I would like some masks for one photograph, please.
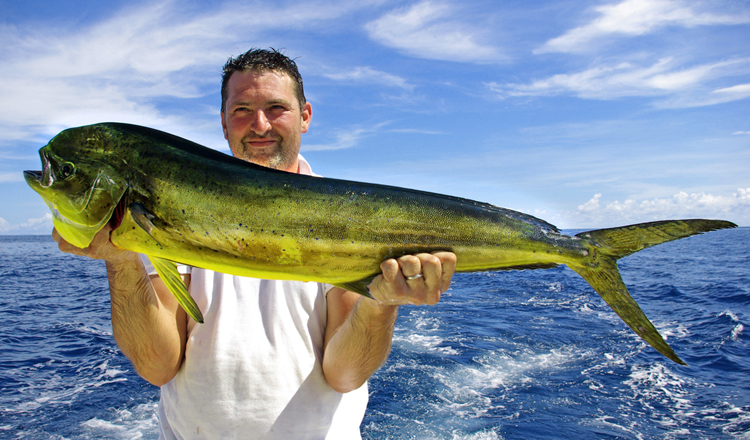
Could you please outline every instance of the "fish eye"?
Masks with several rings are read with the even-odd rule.
[[[60,176],[62,179],[66,179],[72,176],[75,172],[75,168],[73,164],[69,162],[65,162],[60,165],[59,169],[60,173]]]

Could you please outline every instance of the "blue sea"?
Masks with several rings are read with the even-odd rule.
[[[648,249],[619,261],[622,275],[633,296],[688,366],[674,364],[643,343],[576,274],[564,267],[546,270],[457,274],[451,288],[436,307],[402,307],[391,356],[385,366],[370,380],[371,400],[362,428],[364,439],[693,439],[750,439],[750,288],[750,227],[700,235]],[[48,236],[0,237],[0,438],[18,439],[156,439],[158,389],[139,378],[114,343],[109,316],[109,298],[103,263],[60,253]]]

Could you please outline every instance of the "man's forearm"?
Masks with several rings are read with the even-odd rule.
[[[160,386],[172,379],[179,368],[183,354],[183,337],[179,329],[179,323],[174,310],[168,310],[159,299],[139,257],[134,253],[134,258],[116,262],[107,262],[107,269],[110,288],[113,334],[118,345],[124,354],[130,359],[137,371],[143,378],[156,385]]]
[[[325,350],[323,369],[327,381],[336,391],[344,393],[358,388],[364,384],[370,377],[386,360],[390,352],[394,326],[397,316],[398,306],[387,306],[379,305],[377,301],[360,297],[345,322],[329,342]]]

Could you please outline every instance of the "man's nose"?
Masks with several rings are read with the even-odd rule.
[[[250,128],[258,135],[263,135],[271,130],[271,125],[264,111],[260,110],[255,112],[253,116],[253,120]]]

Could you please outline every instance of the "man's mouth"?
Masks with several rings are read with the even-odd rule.
[[[260,139],[256,140],[247,141],[251,146],[259,148],[271,146],[275,144],[276,143],[276,139]]]

